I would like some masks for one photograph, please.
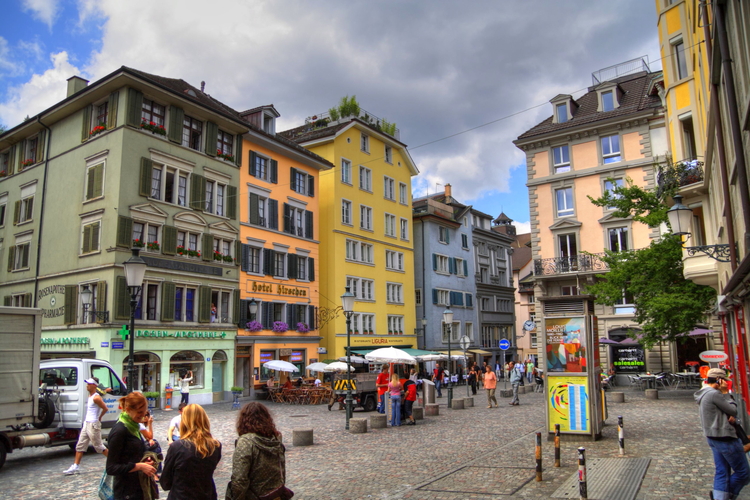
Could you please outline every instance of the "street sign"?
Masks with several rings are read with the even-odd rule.
[[[101,342],[101,347],[104,348],[109,347],[109,342]]]
[[[123,349],[124,347],[124,342],[112,342],[112,349]]]
[[[500,349],[504,350],[504,351],[510,348],[511,346],[510,342],[506,339],[502,339],[499,341],[499,345]]]
[[[471,341],[469,337],[465,335],[463,336],[462,336],[459,342],[462,349],[462,350],[466,351],[470,345]]]

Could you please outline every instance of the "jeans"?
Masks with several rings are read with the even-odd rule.
[[[391,422],[391,426],[401,426],[401,401],[400,396],[391,396],[392,409]]]
[[[519,403],[518,393],[519,383],[518,384],[517,382],[512,384],[513,394],[512,401],[511,399],[511,404],[514,404]]]
[[[496,389],[494,388],[490,388],[492,389],[487,389],[487,394],[488,406],[492,406],[493,401],[497,407],[498,403],[495,396]]]
[[[380,400],[380,405],[378,411],[379,413],[384,414],[386,413],[386,393],[384,393],[379,396]]]
[[[715,465],[715,473],[713,491],[714,500],[727,500],[730,494],[737,496],[745,485],[750,482],[750,468],[740,440],[736,439],[726,441],[718,439],[707,438],[708,443],[713,453],[713,457]]]
[[[411,418],[413,413],[413,406],[415,402],[416,401],[406,400],[405,403],[405,413],[407,417]]]
[[[441,386],[442,385],[440,381],[436,379],[435,384],[435,388],[437,393],[437,397],[442,397]]]
[[[181,392],[181,403],[183,403],[184,402],[187,406],[189,403],[189,392]]]

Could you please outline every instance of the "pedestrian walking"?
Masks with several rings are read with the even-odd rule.
[[[410,380],[414,382],[416,384],[418,380],[418,376],[416,370],[413,368],[410,369],[409,380]]]
[[[210,422],[203,408],[197,404],[189,404],[184,408],[181,421],[181,435],[180,440],[176,442],[169,448],[160,480],[160,484],[164,490],[169,491],[168,500],[179,500],[183,499],[198,500],[217,500],[217,494],[213,476],[215,470],[221,458],[221,443],[212,437],[210,429]]]
[[[515,362],[511,361],[509,364],[509,371],[510,381],[512,388],[513,394],[512,401],[508,404],[514,406],[520,404],[518,396],[518,389],[523,379],[523,378],[520,372],[515,366]]]
[[[527,380],[531,385],[534,381],[534,377],[535,367],[533,360],[529,359],[527,363],[526,370]]]
[[[401,426],[401,392],[403,388],[398,375],[395,371],[391,377],[390,383],[388,385],[388,391],[390,395],[392,412],[391,417],[391,426]]]
[[[389,370],[388,365],[384,364],[381,368],[381,373],[377,375],[376,383],[376,387],[378,391],[379,401],[378,412],[382,414],[386,414],[386,393],[388,392]]]
[[[188,370],[186,377],[184,373],[183,376],[178,379],[178,384],[180,388],[181,398],[181,403],[189,404],[189,395],[190,383],[193,379],[193,374],[192,370]]]
[[[495,394],[497,383],[497,378],[495,374],[489,365],[485,365],[486,371],[484,379],[484,385],[487,392],[488,408],[492,408],[492,403],[494,402],[496,408],[499,406],[496,398]]]
[[[472,394],[472,395],[476,395],[477,393],[477,374],[475,368],[475,366],[472,366],[470,370],[469,375],[468,382],[471,388]]]
[[[114,500],[142,500],[146,497],[143,490],[144,486],[148,492],[152,487],[156,470],[154,461],[145,457],[146,447],[138,428],[148,410],[148,402],[141,392],[132,392],[120,400],[120,406],[123,410],[108,437],[109,450],[106,463],[106,474],[113,476],[113,492]],[[141,478],[149,480],[142,483]]]
[[[239,437],[237,441],[233,457],[231,480],[228,486],[226,498],[237,500],[255,499],[284,488],[286,478],[285,459],[285,448],[282,442],[282,435],[277,429],[270,413],[265,406],[257,402],[250,402],[241,409],[238,416],[236,427]]]
[[[695,400],[699,404],[702,429],[713,454],[715,469],[713,488],[710,497],[715,500],[726,500],[736,498],[744,486],[750,482],[750,468],[742,445],[734,426],[738,412],[736,403],[728,393],[728,387],[725,371],[719,368],[712,368],[707,372],[706,386],[694,394]]]
[[[444,371],[439,362],[437,362],[433,374],[433,381],[435,385],[435,389],[437,393],[437,397],[441,399],[442,395],[441,388],[443,383]]]
[[[97,452],[108,456],[108,450],[103,444],[101,436],[101,424],[103,416],[107,413],[108,409],[102,398],[97,391],[98,383],[94,378],[84,380],[89,395],[86,405],[86,415],[83,427],[80,432],[78,441],[76,445],[76,453],[73,465],[63,472],[67,475],[79,473],[80,465],[83,455],[91,444]]]
[[[521,378],[520,379],[520,385],[524,385],[525,373],[525,363],[520,361],[517,365],[514,361],[514,365],[516,369],[519,373]]]

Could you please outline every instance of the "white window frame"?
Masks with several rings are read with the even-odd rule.
[[[451,343],[456,343],[460,340],[461,334],[461,321],[454,321],[451,326],[450,333]],[[448,344],[448,337],[447,324],[442,319],[441,321],[442,343]]]
[[[262,180],[269,183],[271,182],[271,162],[272,158],[266,155],[264,155],[256,151],[255,154],[256,164],[254,168],[256,175],[251,177]]]
[[[359,168],[359,188],[372,194],[372,171],[370,168],[360,165]]]
[[[352,163],[349,159],[341,158],[341,182],[352,186]]]
[[[102,157],[99,154],[95,159],[87,162],[84,186],[83,199],[84,203],[96,200],[101,200],[104,196],[104,189],[106,177],[106,157]],[[101,192],[100,196],[92,196],[91,198],[87,198],[90,180],[90,171],[100,166],[102,169]]]
[[[360,205],[360,229],[366,230],[368,231],[372,231],[372,223],[373,225],[372,216],[372,208],[365,205]]]
[[[388,200],[395,201],[395,181],[392,177],[384,176],[384,198]]]
[[[385,230],[384,232],[385,236],[396,237],[396,231],[395,227],[396,217],[395,215],[386,213],[385,216]]]
[[[685,46],[682,36],[680,36],[670,40],[670,45],[671,47],[675,81],[679,81],[686,78],[690,75],[688,65],[689,63]]]
[[[8,193],[6,192],[0,195],[0,228],[4,227],[6,222],[7,217]],[[0,251],[1,254],[1,248]]]
[[[181,307],[179,313],[179,320],[175,317],[173,321],[180,323],[198,323],[199,303],[199,286],[194,283],[183,283],[175,282],[175,295],[174,299],[175,305],[175,315],[177,314],[177,302],[176,298],[178,289],[181,289],[183,294]],[[193,305],[193,320],[187,320],[187,296],[188,290],[193,290],[194,294]],[[157,293],[157,304],[158,304],[161,300],[161,293]],[[157,313],[157,320],[161,319],[158,313]],[[157,305],[157,312],[160,307]]]
[[[439,226],[438,228],[439,232],[438,237],[438,242],[444,244],[448,244],[449,238],[449,232],[448,228],[443,226]]]
[[[404,272],[404,254],[405,253],[391,250],[386,250],[386,268],[387,270]]]
[[[204,213],[210,213],[217,216],[226,217],[227,207],[227,192],[228,184],[223,182],[218,181],[211,179],[206,179],[206,196],[204,208]],[[212,196],[209,200],[208,193],[209,185],[212,185]],[[221,205],[219,203],[219,195],[220,189],[223,193],[221,197],[223,201]]]
[[[287,254],[286,252],[282,252],[277,249],[276,248],[273,254],[274,258],[274,262],[272,264],[273,277],[280,279],[287,279],[288,275],[288,267]],[[283,269],[279,269],[280,265]]]
[[[373,253],[374,249],[373,245],[352,239],[346,239],[345,246],[346,244],[346,260],[350,262],[354,262],[366,264],[374,264],[374,258]]]
[[[387,318],[388,326],[388,330],[389,334],[403,334],[404,328],[404,316],[400,315],[388,315]]]
[[[361,133],[360,142],[360,150],[365,153],[369,154],[370,150],[369,137],[366,133]]]
[[[559,218],[575,216],[575,206],[573,192],[573,188],[570,186],[555,189],[555,202],[556,216]],[[567,195],[568,189],[570,193],[570,201],[567,196]],[[561,199],[560,193],[564,193]],[[568,206],[568,200],[572,205]]]
[[[612,111],[617,108],[616,103],[615,88],[610,90],[602,91],[600,94],[602,112]],[[607,109],[606,97],[608,94],[611,98],[611,108]]]
[[[82,219],[81,226],[79,248],[79,255],[89,255],[96,254],[101,252],[102,221],[102,214],[100,213],[93,218],[87,217]],[[84,253],[84,236],[87,226],[99,225],[96,244],[96,248]]]
[[[342,199],[342,204],[341,208],[342,212],[342,224],[349,226],[353,226],[352,219],[352,202],[348,200]]]
[[[178,227],[177,236],[177,248],[182,247],[185,251],[182,256],[186,258],[202,258],[199,256],[190,257],[187,253],[188,250],[192,250],[196,252],[202,252],[202,233],[180,229]],[[194,245],[190,243],[194,239]],[[176,252],[177,257],[181,255]],[[179,244],[182,240],[182,245]]]
[[[384,161],[390,164],[394,163],[393,162],[392,152],[392,148],[390,145],[386,144],[384,146]]]
[[[566,102],[564,103],[559,103],[555,104],[556,123],[564,123],[570,120],[569,116],[568,103]],[[560,112],[564,110],[564,115]]]
[[[445,255],[440,254],[436,254],[436,273],[440,274],[444,274],[446,275],[450,274],[449,269],[449,257]]]
[[[600,138],[600,142],[602,150],[602,163],[605,164],[614,163],[622,161],[621,142],[619,134],[611,134]],[[617,139],[617,150],[613,150],[612,140],[615,136]]]
[[[422,306],[423,304],[423,300],[422,289],[420,288],[416,288],[415,291],[415,306]]]
[[[400,218],[400,239],[404,241],[409,241],[410,239],[409,234],[409,230],[408,219],[404,218]]]
[[[450,305],[450,290],[442,289],[437,289],[437,305],[444,305],[446,306]]]
[[[142,251],[160,253],[161,247],[162,224],[152,222],[143,220],[133,220],[133,233],[131,239],[135,242],[136,229],[136,225],[142,226],[141,233],[141,239],[143,243]],[[159,243],[160,249],[158,250],[148,250],[148,244],[154,242]],[[155,228],[155,236],[152,242],[149,238],[152,233],[149,228]]]
[[[403,284],[391,282],[386,282],[386,299],[387,303],[403,304]]]
[[[404,205],[408,205],[407,185],[404,183],[400,182],[399,185],[399,202]]]
[[[552,151],[554,171],[555,174],[568,172],[571,170],[570,155],[570,149],[568,144],[564,144],[552,148]],[[567,151],[567,158],[565,158],[566,154],[563,153]],[[561,152],[558,156],[558,149]]]
[[[459,258],[455,258],[456,274],[460,277],[467,277],[464,273],[464,267],[463,265],[465,261],[465,259]]]
[[[362,301],[373,302],[375,299],[375,281],[371,279],[353,276],[347,276],[346,281],[347,284],[350,288],[350,292],[355,295],[355,300]]]
[[[214,235],[213,244],[213,249],[215,254],[217,249],[222,256],[227,256],[232,257],[233,261],[227,263],[232,264],[236,256],[234,254],[235,240],[232,240],[215,236]],[[224,263],[222,258],[222,263]]]
[[[462,248],[468,250],[469,248],[468,240],[468,236],[469,235],[461,233],[462,239]]]

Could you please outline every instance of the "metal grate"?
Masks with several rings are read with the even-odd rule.
[[[587,484],[588,500],[634,500],[650,463],[650,458],[610,458],[608,459],[593,459],[587,460]],[[579,491],[578,472],[576,471],[552,496],[552,498],[579,498]]]
[[[575,299],[571,300],[566,300],[544,301],[544,316],[556,315],[579,314],[584,314],[584,301],[580,299]]]

